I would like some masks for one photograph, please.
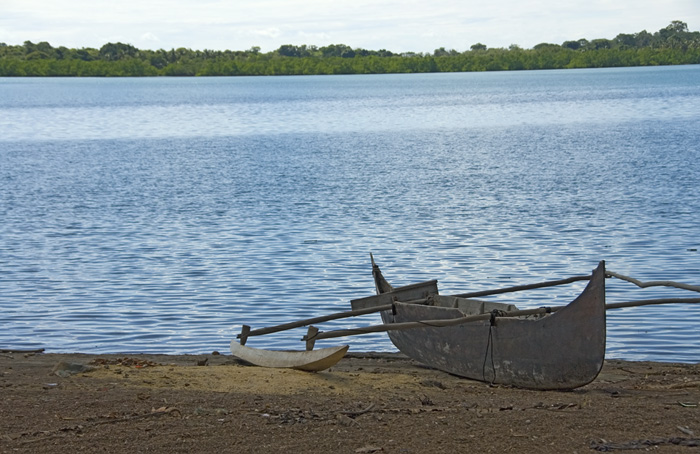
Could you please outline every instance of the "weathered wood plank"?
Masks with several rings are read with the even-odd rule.
[[[395,301],[412,301],[427,298],[429,295],[438,293],[437,280],[427,281],[396,288],[393,291],[372,296],[351,300],[351,305],[353,310],[359,310],[386,305],[390,305]]]

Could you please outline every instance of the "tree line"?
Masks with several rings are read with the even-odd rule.
[[[431,53],[395,53],[384,49],[376,51],[336,44],[319,47],[311,45],[284,45],[273,51],[263,54],[258,46],[244,51],[193,50],[184,48],[166,50],[144,50],[125,43],[107,43],[99,49],[91,48],[72,49],[61,46],[56,48],[45,42],[34,43],[27,41],[20,45],[0,44],[0,76],[79,76],[108,77],[131,76],[209,76],[362,74],[489,71],[584,68],[691,64],[700,64],[700,32],[690,32],[687,24],[681,21],[672,21],[668,26],[654,33],[643,31],[633,34],[619,34],[613,39],[577,39],[559,44],[541,43],[528,50],[512,44],[509,48],[489,48],[481,43],[473,44],[468,51],[440,48]]]

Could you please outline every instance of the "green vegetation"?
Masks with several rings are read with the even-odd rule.
[[[321,47],[285,45],[270,53],[261,53],[258,46],[245,51],[233,51],[193,50],[182,48],[168,50],[141,50],[129,44],[109,43],[99,48],[69,49],[65,47],[54,48],[47,42],[34,43],[27,41],[22,45],[8,45],[0,42],[0,76],[209,76],[353,74],[452,72],[583,68],[692,64],[700,64],[700,32],[690,32],[686,23],[674,20],[670,25],[652,34],[645,31],[633,34],[620,34],[612,40],[605,39],[565,41],[562,45],[543,43],[526,50],[514,44],[507,48],[490,48],[480,43],[472,45],[468,51],[437,49],[431,54],[407,53],[398,54],[385,50],[373,51],[353,48],[340,44]]]

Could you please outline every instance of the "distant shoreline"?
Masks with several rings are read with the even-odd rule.
[[[99,49],[90,48],[70,49],[63,46],[55,47],[46,42],[34,43],[26,41],[21,45],[0,44],[0,77],[80,77],[241,76],[376,74],[500,71],[677,65],[700,64],[700,32],[689,32],[686,22],[672,21],[670,25],[654,33],[643,31],[633,34],[620,34],[613,39],[576,39],[559,44],[541,43],[528,50],[512,44],[509,48],[490,48],[480,43],[473,44],[469,50],[462,52],[442,47],[431,53],[402,52],[396,53],[383,49],[377,51],[351,47],[343,44],[334,44],[320,47],[312,45],[284,45],[274,51],[262,54],[257,46],[244,51],[193,50],[182,48],[166,50],[139,49],[129,44],[108,42]]]
[[[7,61],[0,58],[0,77],[67,78],[101,77],[105,78],[146,77],[219,77],[348,75],[455,73],[523,71],[671,66],[700,65],[700,49],[679,55],[667,50],[658,50],[650,52],[626,51],[592,52],[576,58],[556,58],[543,62],[536,51],[521,51],[539,62],[526,64],[521,58],[510,59],[510,51],[494,52],[487,51],[484,56],[438,57],[427,56],[401,57],[392,57],[381,63],[370,57],[355,57],[351,60],[337,58],[320,60],[311,57],[294,60],[290,57],[272,60],[222,64],[204,61],[192,66],[171,65],[159,70],[137,60],[131,61],[126,69],[123,61],[118,62],[49,60],[33,61]],[[631,64],[622,64],[626,59]]]

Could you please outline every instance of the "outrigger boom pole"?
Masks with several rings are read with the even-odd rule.
[[[262,328],[251,330],[249,325],[243,325],[241,333],[237,335],[241,345],[245,345],[248,337],[268,334],[300,327],[311,325],[315,323],[322,323],[327,321],[363,315],[391,309],[392,304],[369,308],[342,312],[328,315],[310,318],[269,327]]]
[[[306,335],[301,340],[306,342],[306,350],[312,350],[317,340],[389,331],[431,327],[442,327],[458,325],[477,321],[488,320],[494,317],[498,318],[505,317],[517,317],[555,312],[566,306],[557,306],[504,312],[500,311],[451,319],[433,320],[373,325],[365,327],[321,332],[315,326],[310,326]],[[649,305],[688,303],[700,303],[700,298],[676,298],[672,299],[654,299],[605,304],[606,310]]]
[[[245,345],[248,337],[263,335],[338,319],[364,315],[392,309],[392,304],[383,304],[377,306],[342,312],[282,324],[253,330],[249,325],[243,325],[241,333],[237,335],[241,345]],[[450,295],[455,297],[466,298],[472,298],[563,285],[579,281],[590,280],[591,275],[581,275],[563,279],[491,290],[480,291]],[[313,347],[313,341],[327,338],[386,331],[396,329],[406,329],[411,327],[402,328],[402,324],[392,324],[390,329],[384,325],[376,325],[372,327],[325,332],[320,332],[315,328],[317,334],[312,335],[308,334],[303,339]],[[686,284],[669,281],[654,281],[644,282],[612,271],[606,270],[606,277],[614,277],[634,284],[641,288],[656,286],[665,286],[700,292],[700,286]],[[661,299],[636,301],[610,304],[606,305],[606,309],[614,309],[655,304],[692,303],[700,303],[700,298],[680,299]],[[440,326],[447,326],[491,318],[490,314],[479,315],[448,320],[449,324]],[[521,311],[513,311],[504,316],[520,316],[537,314],[546,308]],[[412,322],[417,327],[430,325],[436,326],[437,320],[426,322]],[[554,307],[548,309],[553,312],[558,309]],[[347,334],[330,335],[334,333],[340,333],[345,332]],[[410,301],[414,303],[419,301]]]

